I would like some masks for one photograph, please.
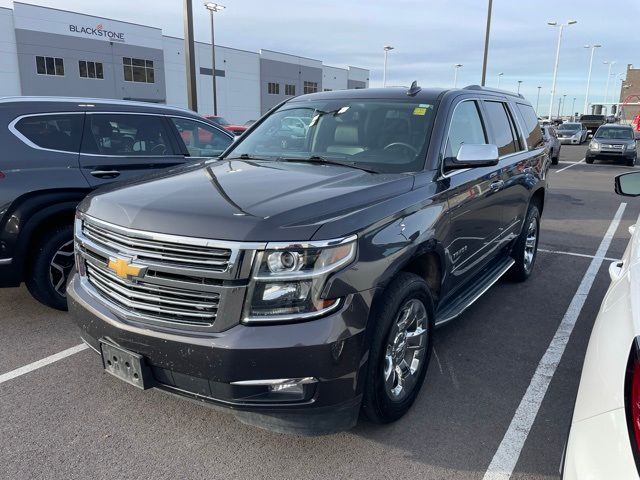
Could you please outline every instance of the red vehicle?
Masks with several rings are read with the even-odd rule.
[[[222,117],[213,115],[205,115],[205,118],[220,126],[226,130],[232,133],[237,136],[241,135],[245,131],[247,130],[247,126],[232,124]]]

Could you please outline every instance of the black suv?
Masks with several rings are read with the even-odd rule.
[[[87,197],[78,208],[75,226],[77,269],[68,284],[69,308],[84,341],[99,353],[106,371],[140,388],[153,387],[232,409],[242,421],[281,431],[324,434],[354,426],[361,408],[371,420],[382,423],[397,420],[409,409],[420,390],[431,354],[436,327],[457,317],[507,271],[518,282],[527,279],[534,268],[550,160],[532,106],[521,96],[474,86],[456,90],[422,89],[414,85],[411,89],[386,88],[325,92],[289,99],[260,120],[214,163],[182,167],[159,177]],[[285,137],[283,125],[294,116],[306,124]]]
[[[91,190],[116,180],[129,180],[154,171],[204,157],[208,159],[219,154],[233,142],[232,135],[190,111],[144,103],[98,99],[29,97],[0,98],[0,144],[4,150],[0,162],[0,287],[15,287],[24,281],[32,295],[41,302],[58,309],[66,309],[65,287],[68,275],[73,265],[73,219],[76,205]]]

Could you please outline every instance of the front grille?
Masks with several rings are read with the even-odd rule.
[[[213,326],[224,302],[225,291],[238,291],[237,280],[241,280],[240,268],[246,252],[228,242],[218,242],[202,239],[137,231],[110,224],[86,216],[76,222],[76,252],[82,265],[79,270],[91,287],[91,293],[116,312],[134,320],[148,323],[175,324],[199,328]],[[139,274],[123,278],[108,266],[111,260],[123,260],[129,264],[134,263],[143,267]],[[252,256],[245,259],[250,263]]]

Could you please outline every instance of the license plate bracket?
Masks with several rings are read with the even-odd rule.
[[[112,344],[103,340],[99,341],[103,366],[104,370],[117,378],[143,390],[150,388],[153,383],[153,377],[150,369],[142,355],[127,350]]]

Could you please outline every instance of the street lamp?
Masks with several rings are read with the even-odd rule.
[[[559,97],[558,100],[558,107],[557,116],[558,120],[560,118],[560,114],[561,110],[562,102],[563,99]]]
[[[394,49],[394,47],[390,46],[385,46],[383,47],[384,53],[384,58],[383,79],[383,87],[386,87],[387,67],[387,64],[388,52]]]
[[[523,82],[522,80],[518,80],[517,83],[518,83],[517,87],[517,91],[518,95],[520,93],[520,89],[521,85]]]
[[[588,101],[590,85],[591,76],[593,59],[596,48],[600,48],[602,46],[599,44],[592,45],[585,45],[584,48],[591,49],[590,61],[589,66],[586,91],[584,107],[583,114],[588,114],[588,105],[589,105]]]
[[[611,74],[611,70],[613,66],[616,62],[614,61],[604,61],[603,63],[608,65],[608,70],[605,90],[604,101],[603,103],[607,104],[608,100],[608,95],[609,85]],[[607,113],[611,112],[609,107],[605,105],[605,108],[607,108]]]
[[[538,112],[539,102],[540,97],[540,93],[542,86],[538,86],[537,89],[537,95],[536,108],[536,112]]]
[[[457,82],[458,72],[459,68],[463,67],[463,64],[458,64],[460,63],[453,65],[454,69],[454,81],[453,88],[456,88],[457,86]]]
[[[562,99],[562,104],[561,117],[564,117],[564,111],[566,103],[566,98],[567,94],[563,94]]]
[[[501,87],[500,86],[501,78],[504,74],[505,73],[501,72],[499,74],[498,72],[498,77],[497,88]]]
[[[560,52],[562,37],[563,30],[565,26],[573,25],[578,22],[574,20],[570,20],[565,24],[559,24],[556,22],[548,22],[548,25],[551,26],[558,27],[559,29],[556,55],[554,67],[552,85],[550,102],[549,113],[549,120],[551,120],[552,114],[553,104],[556,86],[557,74],[558,69]]]
[[[576,97],[573,97],[571,113],[572,121],[574,121],[576,120],[575,115],[575,107]]]
[[[488,57],[488,53],[490,34],[490,30],[492,11],[492,0],[488,0],[488,6],[486,26],[484,50],[482,71],[481,82],[481,86],[485,86]]]
[[[213,108],[213,114],[217,116],[217,103],[216,80],[215,46],[214,25],[214,13],[220,12],[226,8],[222,5],[210,2],[206,2],[204,5],[210,13],[211,25],[211,33],[212,55],[212,78]]]

